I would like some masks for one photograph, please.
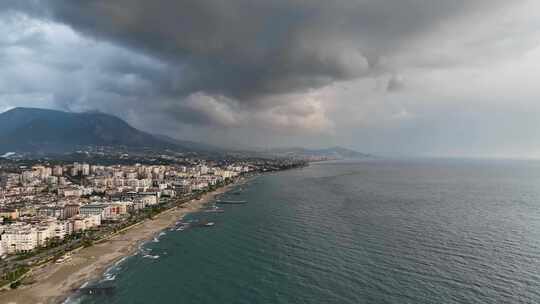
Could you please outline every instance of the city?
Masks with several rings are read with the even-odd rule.
[[[11,163],[0,168],[0,249],[2,277],[1,285],[17,286],[21,277],[33,266],[49,262],[64,261],[66,253],[77,248],[91,246],[93,242],[106,238],[143,220],[151,218],[161,212],[199,198],[203,194],[262,172],[278,170],[305,165],[302,161],[280,160],[240,161],[224,162],[208,161],[200,159],[181,159],[182,164],[166,165],[145,165],[137,163],[130,165],[102,165],[86,163],[53,164],[43,163],[28,166]]]
[[[439,304],[540,303],[540,85],[540,0],[254,0],[4,0],[0,2],[0,304],[132,304],[137,303],[234,304]]]

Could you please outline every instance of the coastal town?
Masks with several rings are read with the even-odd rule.
[[[69,257],[69,251],[89,246],[142,221],[150,219],[162,212],[200,198],[202,195],[256,174],[302,166],[306,163],[296,160],[244,160],[222,161],[188,158],[168,164],[110,164],[106,165],[84,162],[62,163],[41,162],[30,165],[13,162],[3,163],[0,169],[0,257],[1,285],[15,288],[20,284],[19,279],[33,266],[54,262],[58,263]]]

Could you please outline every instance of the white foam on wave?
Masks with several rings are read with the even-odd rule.
[[[64,304],[77,304],[81,303],[82,299],[78,297],[76,298],[75,298],[72,296],[68,297],[64,302],[61,303]]]
[[[159,242],[161,237],[167,234],[165,233],[167,232],[163,231],[158,234],[159,235],[154,236],[153,241],[153,242],[157,243]]]
[[[112,281],[116,279],[117,274],[123,269],[121,266],[128,258],[135,255],[135,254],[123,257],[110,266],[103,274],[103,275],[102,279],[98,282],[100,283],[108,281]],[[83,288],[85,287],[80,287]]]
[[[117,261],[108,268],[106,270],[103,274],[102,279],[97,282],[98,284],[103,282],[112,281],[116,280],[118,272],[120,272],[122,269],[121,265],[129,258],[136,255],[138,253],[134,253],[134,254],[123,257]],[[77,304],[82,302],[83,298],[77,294],[73,294],[66,299],[62,304]],[[82,284],[79,288],[80,289],[86,288],[90,283],[90,280]]]
[[[147,254],[143,255],[143,258],[153,259],[157,259],[161,256],[157,255],[154,255]]]
[[[110,275],[105,275],[102,281],[114,281],[116,279],[116,275],[114,274],[108,274]]]
[[[89,282],[87,282],[83,283],[80,287],[80,288],[84,288],[88,286],[89,284]]]
[[[138,252],[143,252],[145,250],[144,246],[149,242],[143,242],[139,244],[138,248]]]
[[[122,258],[113,264],[113,267],[121,266],[119,265],[121,264],[131,256],[126,256]]]
[[[76,304],[81,303],[82,299],[78,295],[74,294],[65,299],[62,303],[63,304]],[[84,283],[78,288],[80,289],[84,288],[89,285],[89,283],[88,281]]]

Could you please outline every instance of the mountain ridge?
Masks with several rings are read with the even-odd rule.
[[[140,149],[163,150],[172,150],[178,152],[193,152],[227,154],[231,153],[252,156],[259,156],[305,158],[354,159],[370,157],[370,155],[338,146],[321,149],[310,149],[299,147],[265,149],[241,149],[234,150],[221,148],[208,144],[191,141],[180,140],[167,136],[148,133],[133,127],[127,122],[116,116],[97,111],[76,113],[47,109],[23,107],[11,109],[0,114],[0,155],[10,152],[51,153],[64,153],[76,151],[83,147],[94,146],[117,146]]]
[[[123,146],[133,148],[148,148],[189,150],[209,149],[205,145],[192,142],[176,140],[165,140],[158,135],[154,135],[137,129],[118,117],[100,112],[86,112],[76,113],[45,109],[19,107],[0,113],[0,152],[9,152],[13,151],[22,152],[65,152],[72,151],[81,146]]]
[[[339,146],[335,146],[333,147],[316,149],[312,149],[301,147],[292,147],[274,148],[263,151],[267,153],[272,153],[285,156],[289,155],[290,156],[310,158],[313,157],[317,158],[342,159],[359,159],[370,158],[374,155],[363,153],[350,149]]]

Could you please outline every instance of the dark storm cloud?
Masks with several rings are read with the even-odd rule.
[[[497,5],[504,1],[466,1],[372,0],[368,1],[346,0],[326,1],[279,0],[267,1],[237,0],[205,0],[187,1],[165,0],[152,1],[142,0],[100,0],[86,1],[51,0],[40,2],[43,7],[42,13],[93,37],[103,38],[158,57],[176,67],[177,79],[166,81],[163,85],[172,95],[185,96],[198,91],[230,97],[244,103],[258,101],[259,96],[296,92],[319,87],[338,81],[368,76],[380,71],[380,59],[390,55],[405,42],[429,30],[446,18]],[[26,5],[18,4],[18,8],[36,12],[36,1]]]
[[[396,92],[402,90],[404,87],[404,81],[402,76],[393,74],[388,81],[387,86],[386,88],[387,92]]]
[[[282,142],[282,137],[270,138],[280,130],[287,134],[298,133],[292,142],[306,138],[309,131],[316,132],[336,128],[336,134],[350,132],[350,143],[357,139],[356,129],[373,125],[412,121],[417,118],[414,106],[402,106],[404,96],[413,101],[424,95],[427,84],[419,79],[432,77],[423,72],[470,65],[472,55],[487,58],[484,46],[505,37],[522,37],[513,33],[503,36],[504,28],[482,27],[486,16],[512,1],[498,0],[240,0],[40,0],[0,0],[0,22],[13,18],[15,25],[4,32],[0,29],[0,110],[14,105],[19,101],[35,100],[31,105],[53,107],[75,111],[95,109],[121,116],[140,128],[203,141],[210,136],[227,144],[232,137],[242,141],[254,140],[259,144]],[[16,25],[22,14],[33,20]],[[370,89],[371,80],[379,84],[378,89]],[[425,99],[440,100],[436,92]],[[453,83],[463,77],[449,78],[446,83]],[[432,81],[429,87],[436,88],[437,81]],[[407,139],[412,132],[399,135]],[[471,35],[471,41],[460,37]],[[33,25],[35,19],[44,24]],[[384,98],[396,99],[385,103]],[[454,89],[461,90],[469,83]],[[380,135],[377,140],[386,141]]]

